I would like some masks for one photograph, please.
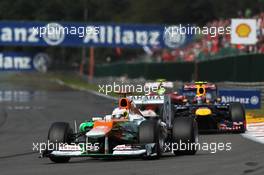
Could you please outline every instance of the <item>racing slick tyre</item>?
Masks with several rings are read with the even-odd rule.
[[[48,138],[49,142],[55,144],[57,147],[59,144],[60,143],[68,143],[68,145],[71,141],[70,140],[70,134],[72,134],[72,130],[70,127],[69,123],[61,122],[56,122],[51,125],[51,126],[48,133]],[[50,160],[56,163],[65,163],[69,161],[70,159],[70,157],[66,157],[60,156],[59,157],[55,156],[49,156]]]
[[[245,110],[242,104],[237,102],[233,102],[235,103],[231,103],[230,106],[229,111],[230,109],[230,116],[232,121],[235,122],[243,122],[244,125],[243,126],[239,132],[244,133],[246,129],[245,123],[246,121],[245,114]]]
[[[147,154],[142,158],[153,159],[159,159],[163,151],[164,142],[164,138],[162,137],[160,123],[159,125],[159,121],[155,120],[146,120],[142,122],[139,127],[139,143],[142,144],[148,144],[155,143],[155,145],[152,149],[151,147],[151,153],[149,154],[147,149]]]
[[[197,123],[195,119],[191,117],[177,117],[179,118],[175,118],[172,129],[172,143],[173,147],[171,148],[175,150],[173,151],[175,155],[194,155],[197,151],[196,145],[198,144],[198,128]]]

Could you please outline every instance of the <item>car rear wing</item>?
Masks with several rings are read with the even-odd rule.
[[[198,89],[196,88],[202,85],[205,86],[203,87],[207,89],[211,89],[213,90],[217,89],[216,85],[211,83],[205,83],[207,84],[199,82],[198,83],[194,83],[184,84],[182,88],[182,90],[189,90]]]
[[[173,82],[167,81],[164,82],[160,83],[162,82],[149,82],[145,83],[145,85],[143,86],[150,88],[157,87],[158,88],[161,84],[164,86],[162,87],[169,88],[173,88],[174,87]]]
[[[171,99],[169,95],[159,96],[160,95],[156,95],[152,96],[130,96],[129,98],[137,105],[156,105],[154,104],[160,105],[158,104],[162,105],[162,112],[161,117],[163,122],[165,122],[168,128],[171,128],[172,126],[173,109],[172,108]]]
[[[146,104],[144,105],[153,104],[164,104],[164,96],[154,95],[152,96],[131,96],[127,97],[129,98],[137,105],[142,105]]]

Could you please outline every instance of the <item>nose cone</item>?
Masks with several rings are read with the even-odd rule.
[[[96,121],[94,124],[93,130],[92,128],[89,132],[86,133],[87,138],[88,137],[102,137],[106,135],[111,131],[113,124],[111,121]]]
[[[195,115],[200,116],[207,116],[212,114],[212,111],[208,108],[200,108],[195,111]]]
[[[101,127],[96,127],[94,128],[88,132],[86,134],[87,137],[102,137],[108,134],[111,129],[112,128],[110,128],[106,126],[99,126]]]

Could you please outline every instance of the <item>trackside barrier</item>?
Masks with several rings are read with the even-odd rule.
[[[130,78],[134,78],[143,77],[147,79],[153,79],[164,78],[168,80],[190,81],[194,79],[194,73],[197,72],[199,80],[205,80],[215,82],[231,81],[236,82],[259,82],[264,81],[264,75],[263,71],[264,63],[264,54],[248,54],[244,55],[230,57],[227,57],[219,59],[207,61],[202,61],[198,63],[195,70],[195,63],[186,62],[176,63],[118,63],[101,65],[97,65],[95,69],[95,77],[105,77],[109,76],[118,77],[125,75]]]

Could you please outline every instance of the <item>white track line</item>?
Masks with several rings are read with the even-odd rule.
[[[247,129],[246,133],[242,134],[242,136],[246,138],[254,141],[257,142],[264,144],[264,122],[260,122],[262,123],[255,123],[247,124]]]

